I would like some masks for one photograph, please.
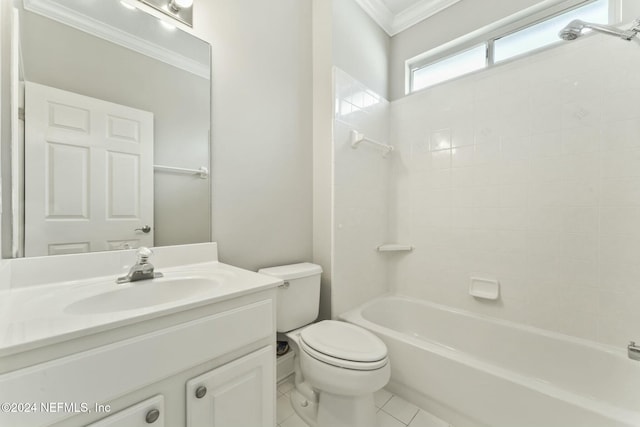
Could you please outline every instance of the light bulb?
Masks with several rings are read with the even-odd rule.
[[[193,0],[171,0],[170,5],[172,9],[176,10],[183,9],[191,7],[193,4]]]

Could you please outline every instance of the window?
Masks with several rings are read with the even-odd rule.
[[[485,68],[487,64],[486,47],[486,43],[476,47],[454,55],[418,69],[414,70],[412,85],[414,90],[418,90],[424,88]]]
[[[515,31],[509,32],[507,26],[493,30],[485,35],[476,37],[475,47],[452,53],[446,56],[432,55],[409,64],[409,93],[480,70],[533,51],[554,45],[561,42],[557,34],[566,24],[575,19],[604,24],[610,23],[610,7],[609,0],[595,0],[571,10],[562,12],[553,16],[547,16],[533,23],[531,18],[527,26],[519,28]],[[490,36],[497,33],[497,36]]]
[[[600,0],[579,8],[560,15],[494,40],[494,64],[526,53],[541,48],[554,44],[559,41],[557,34],[566,25],[571,21],[576,19],[603,24],[609,23],[609,9],[607,0]]]

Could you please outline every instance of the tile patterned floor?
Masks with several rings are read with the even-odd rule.
[[[375,404],[377,408],[377,415],[379,427],[453,427],[444,421],[434,416],[396,395],[382,389],[374,395]],[[294,386],[291,378],[277,385],[277,415],[276,417],[277,427],[308,427],[304,421],[296,414],[290,403],[290,393]]]

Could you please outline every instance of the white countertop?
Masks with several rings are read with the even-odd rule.
[[[124,286],[145,286],[153,283],[138,282],[119,285],[114,282],[120,272],[107,276],[0,290],[0,357],[64,341],[190,309],[222,301],[275,287],[282,283],[279,279],[259,274],[215,261],[155,269],[164,274],[166,278],[200,277],[213,279],[215,284],[196,295],[148,307],[101,313],[81,314],[69,312],[68,307],[75,302],[114,290]]]

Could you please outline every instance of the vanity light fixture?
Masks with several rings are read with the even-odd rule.
[[[190,8],[193,4],[193,0],[170,0],[169,5],[172,11],[177,12],[183,9]]]
[[[194,0],[137,0],[143,3],[191,27],[193,27],[193,4]]]

